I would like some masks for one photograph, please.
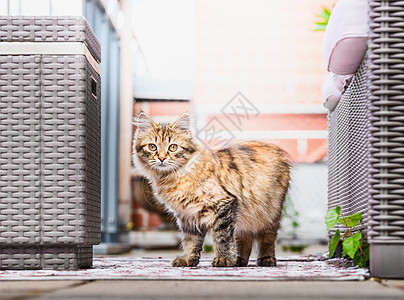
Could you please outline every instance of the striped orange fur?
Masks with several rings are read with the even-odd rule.
[[[239,143],[216,150],[205,149],[190,132],[190,116],[184,113],[174,124],[166,125],[157,124],[147,115],[143,113],[138,116],[138,130],[135,136],[133,154],[134,165],[151,183],[155,196],[176,218],[179,226],[183,232],[183,239],[182,243],[183,253],[172,262],[173,266],[196,266],[199,262],[205,235],[209,230],[212,234],[216,256],[211,265],[219,267],[232,266],[246,266],[251,252],[253,241],[257,239],[258,251],[257,265],[262,266],[276,266],[275,249],[275,242],[280,223],[282,209],[289,186],[290,178],[290,162],[286,153],[276,145],[255,141]]]

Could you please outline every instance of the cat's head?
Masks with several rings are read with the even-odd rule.
[[[181,170],[195,153],[198,149],[198,145],[192,136],[191,130],[190,117],[188,114],[184,114],[176,121],[169,125],[164,125],[154,122],[146,113],[142,113],[137,117],[136,122],[138,129],[135,135],[133,150],[133,160],[136,167],[149,174],[158,173],[168,173]]]

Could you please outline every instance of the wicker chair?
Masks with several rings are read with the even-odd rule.
[[[370,269],[372,276],[388,278],[404,278],[404,5],[404,1],[370,0],[369,22],[370,26],[369,47],[367,55],[347,90],[334,111],[329,113],[329,208],[340,205],[345,215],[364,212],[364,228],[367,233],[370,245]]]

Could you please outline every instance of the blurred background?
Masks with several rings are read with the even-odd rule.
[[[184,112],[192,113],[195,129],[194,134],[209,146],[244,140],[258,139],[276,143],[289,152],[294,162],[292,185],[286,204],[280,237],[281,245],[292,246],[326,242],[327,234],[324,219],[327,203],[327,169],[326,164],[327,142],[327,116],[321,102],[321,86],[326,74],[321,48],[323,32],[313,31],[323,4],[331,6],[330,0],[289,0],[279,1],[257,0],[56,0],[0,0],[0,15],[84,15],[102,45],[101,75],[102,79],[102,244],[96,250],[107,253],[119,249],[176,247],[179,238],[171,219],[161,207],[155,205],[147,182],[137,174],[131,163],[131,151],[134,128],[131,123],[133,115],[145,111],[159,122],[171,122]],[[212,128],[218,133],[212,137]]]

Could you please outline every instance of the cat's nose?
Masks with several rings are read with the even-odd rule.
[[[158,159],[162,162],[167,158],[164,157],[158,157]]]

